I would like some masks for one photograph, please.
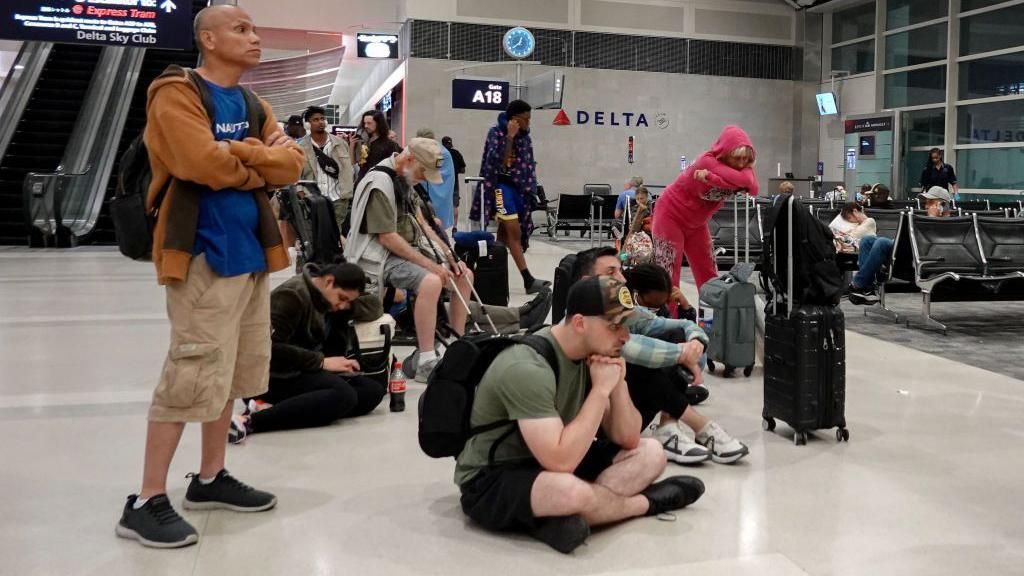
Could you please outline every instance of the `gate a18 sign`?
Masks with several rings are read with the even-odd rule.
[[[509,83],[504,81],[472,79],[452,79],[452,109],[500,110],[506,110],[509,99]]]

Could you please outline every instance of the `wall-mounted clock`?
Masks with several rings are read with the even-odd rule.
[[[530,31],[523,27],[515,27],[510,29],[505,33],[502,44],[505,51],[511,58],[522,59],[529,57],[534,52],[536,45],[535,37]]]

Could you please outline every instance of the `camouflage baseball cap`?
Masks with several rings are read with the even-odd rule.
[[[621,323],[632,313],[634,306],[628,287],[624,284],[610,277],[589,277],[576,282],[570,289],[567,296],[566,317],[570,318],[576,314],[587,316],[600,316],[615,324]]]

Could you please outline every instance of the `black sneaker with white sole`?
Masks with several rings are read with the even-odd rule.
[[[857,288],[851,284],[848,290],[848,297],[851,304],[858,305],[874,305],[880,301],[877,291],[873,288]]]
[[[704,494],[705,486],[701,480],[693,476],[679,475],[668,477],[647,487],[641,494],[649,500],[649,509],[646,515],[653,516],[683,508],[697,501]]]
[[[272,509],[276,504],[278,499],[272,494],[258,490],[240,481],[229,474],[226,469],[220,471],[209,484],[203,484],[197,474],[192,473],[186,476],[191,478],[183,504],[184,508],[190,510],[203,510],[224,509],[239,512],[257,512]]]
[[[198,535],[194,527],[190,524],[175,511],[166,495],[162,494],[151,497],[138,510],[134,506],[139,496],[133,494],[128,497],[120,520],[115,529],[116,536],[139,541],[144,546],[156,548],[177,548],[195,544],[198,540]]]

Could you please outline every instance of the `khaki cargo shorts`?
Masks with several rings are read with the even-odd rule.
[[[171,324],[171,343],[159,383],[154,393],[148,417],[151,422],[210,422],[219,417],[228,400],[262,395],[268,388],[271,340],[269,278],[267,273],[248,274],[231,277],[221,277],[211,270],[203,254],[192,259],[186,281],[169,284],[166,288],[168,317]]]

